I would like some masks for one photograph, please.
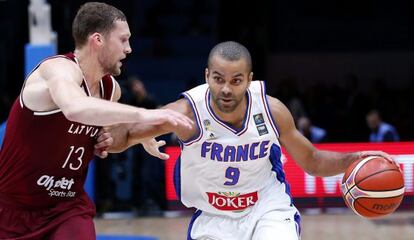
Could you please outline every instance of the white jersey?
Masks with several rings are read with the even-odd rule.
[[[213,111],[209,103],[210,93],[207,83],[183,93],[193,109],[199,131],[198,135],[187,141],[182,142],[182,152],[176,166],[175,180],[177,193],[185,206],[196,208],[209,213],[237,217],[245,216],[250,210],[252,206],[260,202],[264,195],[266,189],[272,189],[271,194],[279,206],[263,206],[269,210],[276,209],[282,205],[287,207],[292,205],[289,187],[285,181],[285,177],[282,167],[281,150],[278,138],[278,131],[275,123],[270,111],[266,95],[264,81],[252,81],[247,92],[248,101],[243,124],[240,129],[236,129],[221,120]]]

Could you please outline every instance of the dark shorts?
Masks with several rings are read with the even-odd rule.
[[[70,240],[68,239],[90,240],[95,239],[95,232],[93,220],[95,213],[95,207],[89,203],[78,201],[70,202],[64,202],[50,209],[36,210],[25,210],[8,207],[0,205],[0,239],[33,240],[42,240],[46,239],[55,240]]]

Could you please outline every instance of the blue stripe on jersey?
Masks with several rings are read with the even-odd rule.
[[[284,183],[286,188],[285,192],[289,195],[291,202],[290,204],[293,205],[292,197],[291,194],[290,190],[290,186],[286,180],[286,179],[281,159],[281,150],[279,146],[275,144],[273,144],[271,148],[270,153],[269,160],[270,160],[273,167],[272,166],[272,171],[276,172],[277,178],[279,182]]]
[[[184,145],[190,145],[200,140],[202,136],[203,132],[203,129],[201,123],[200,117],[196,107],[196,105],[194,101],[191,96],[187,93],[182,93],[181,95],[187,100],[193,111],[196,125],[197,127],[198,133],[188,139],[184,140],[181,140],[182,143],[184,143]]]
[[[188,228],[187,236],[187,240],[194,240],[191,237],[191,232],[193,225],[194,221],[195,223],[196,218],[197,218],[201,215],[202,211],[201,210],[197,210],[193,215]]]
[[[296,224],[296,229],[298,237],[300,238],[301,234],[301,217],[299,213],[297,211],[294,216],[294,220]]]
[[[180,173],[181,166],[180,168],[181,162],[181,156],[179,156],[175,164],[174,171],[174,186],[176,191],[177,197],[181,202],[181,171]]]
[[[261,95],[264,105],[266,112],[270,121],[271,121],[271,125],[277,136],[278,138],[279,136],[279,130],[277,126],[276,122],[272,114],[268,100],[268,98],[266,92],[266,86],[264,81],[262,81],[260,82],[261,88]]]

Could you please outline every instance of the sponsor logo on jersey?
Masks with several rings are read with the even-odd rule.
[[[99,128],[97,127],[90,126],[73,123],[69,126],[68,133],[73,134],[83,134],[91,137],[95,137],[99,130]]]
[[[260,114],[256,114],[253,116],[255,124],[258,125],[262,124],[264,123],[264,119],[262,113],[258,113]]]
[[[253,116],[256,127],[260,136],[264,135],[269,133],[265,124],[265,123],[262,112],[258,114],[256,114]]]
[[[215,193],[211,192],[207,192],[208,200],[210,204],[214,207],[219,210],[226,211],[242,211],[249,207],[254,205],[257,201],[258,200],[258,196],[257,192],[255,192],[244,194],[237,193],[231,192],[221,192]]]
[[[72,187],[75,182],[73,178],[69,179],[63,177],[59,179],[55,179],[55,176],[43,175],[37,181],[37,185],[39,186],[43,186],[48,191],[48,195],[52,197],[54,196],[61,197],[75,197],[76,192],[69,191]]]
[[[257,129],[260,136],[267,134],[268,134],[268,131],[266,125],[262,124],[264,125],[261,125],[257,126]]]
[[[265,141],[255,142],[251,143],[242,145],[224,145],[219,143],[206,141],[202,143],[201,150],[201,157],[208,159],[217,161],[222,162],[238,162],[242,161],[255,160],[266,157],[269,151],[269,145],[270,141]]]
[[[211,123],[209,119],[204,119],[206,120],[203,120],[204,127],[206,131],[210,131],[211,129]]]

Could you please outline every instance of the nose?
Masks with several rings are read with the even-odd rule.
[[[221,89],[221,91],[224,96],[228,96],[231,95],[231,89],[228,83],[225,83]]]
[[[126,45],[125,52],[126,54],[130,54],[132,51],[132,49],[128,41],[127,47]]]

